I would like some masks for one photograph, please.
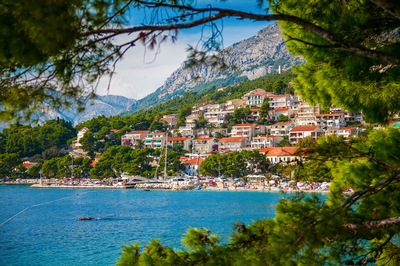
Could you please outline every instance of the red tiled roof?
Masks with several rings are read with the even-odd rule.
[[[83,128],[78,131],[88,131],[90,129],[86,128]]]
[[[168,141],[184,141],[190,138],[169,138]]]
[[[28,167],[34,164],[35,163],[23,163],[22,165],[27,168]]]
[[[289,94],[285,94],[287,95],[272,95],[267,97],[286,97],[291,95]]]
[[[277,123],[272,125],[272,126],[279,125],[287,125],[293,123],[291,122],[280,122],[282,123]]]
[[[200,158],[197,157],[197,158],[192,159],[183,163],[185,165],[199,165],[205,160]]]
[[[262,110],[260,109],[250,109],[250,111],[255,112]]]
[[[339,116],[343,114],[344,113],[336,113],[332,114],[320,114],[314,115],[319,117],[324,116]]]
[[[270,149],[267,154],[267,156],[296,156],[295,153],[298,149],[300,147],[273,147],[275,148],[270,148]],[[303,155],[306,149],[302,149],[303,152],[300,154]]]
[[[295,127],[290,130],[290,132],[297,131],[313,131],[317,128],[319,127],[317,126],[297,126],[299,127]]]
[[[400,121],[392,121],[388,122],[388,124],[399,123],[400,123]]]
[[[233,127],[246,126],[247,127],[248,126],[252,126],[256,124],[236,124],[238,125],[234,125]]]
[[[244,137],[229,137],[227,138],[223,138],[218,141],[221,142],[238,142],[243,140],[244,139],[246,138]]]
[[[266,153],[271,149],[273,148],[267,147],[269,148],[265,148],[257,149],[260,153]]]
[[[288,108],[279,108],[275,109],[275,111],[286,111],[290,109]]]
[[[115,131],[114,129],[109,131],[113,132],[119,132],[121,130],[116,130]]]
[[[181,161],[185,161],[190,159],[190,157],[180,157],[179,160]]]
[[[199,139],[194,139],[197,140],[210,140],[215,138],[197,138]]]
[[[167,120],[168,119],[172,119],[174,117],[167,117],[165,118],[161,118],[160,121]]]
[[[98,163],[94,160],[92,160],[92,164],[91,162],[90,166],[95,166],[96,163]]]
[[[337,128],[328,129],[328,131],[339,130],[353,129],[356,127],[351,127],[353,128],[339,128],[335,129]]]

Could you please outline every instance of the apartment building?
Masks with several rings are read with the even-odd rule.
[[[345,127],[346,125],[345,117],[344,113],[335,113],[333,114],[319,114],[315,115],[315,121],[317,126],[326,131],[327,130],[333,128],[338,128]]]
[[[126,145],[130,146],[134,148],[136,145],[138,140],[144,140],[149,132],[150,131],[132,131],[121,136],[121,145]]]
[[[295,120],[296,125],[316,125],[316,123],[315,116],[321,113],[321,108],[317,105],[310,105],[307,103],[303,101],[298,106],[298,111],[297,116]]]
[[[310,136],[314,139],[316,140],[319,136],[324,134],[324,132],[320,127],[316,126],[297,126],[293,128],[292,128],[289,133],[289,140],[291,144],[295,145],[301,139]]]
[[[350,127],[348,128],[334,128],[330,129],[327,131],[327,135],[341,136],[345,138],[346,139],[348,139],[353,136],[358,135],[358,131],[356,127]]]
[[[177,118],[175,117],[163,117],[165,118],[161,118],[160,121],[160,122],[164,123],[165,122],[167,123],[169,128],[172,128],[175,124],[176,126],[177,120]]]
[[[230,112],[225,110],[225,104],[216,104],[212,105],[209,105],[207,109],[207,111],[204,115],[204,117],[207,121],[209,124],[213,124],[217,126],[220,126],[224,121],[225,116]]]
[[[290,108],[276,108],[273,113],[272,120],[278,120],[281,114],[282,115],[287,116],[289,120],[293,117],[294,113],[294,111]]]
[[[194,176],[199,174],[198,172],[198,168],[199,170],[201,164],[204,160],[202,158],[198,158],[198,157],[196,158],[192,158],[194,159],[187,160],[183,163],[185,167],[185,173],[190,176]]]
[[[186,123],[194,123],[196,119],[197,120],[202,116],[199,114],[192,114],[186,117],[185,118]]]
[[[268,148],[264,150],[266,157],[272,164],[285,163],[289,164],[304,160],[305,158],[305,153],[306,149],[301,149],[300,153],[298,147],[276,147],[274,148]]]
[[[254,130],[255,135],[261,135],[266,133],[266,126],[264,125],[256,125],[255,128],[255,132]]]
[[[283,137],[279,136],[267,135],[263,135],[265,136],[260,136],[254,137],[252,141],[251,142],[251,148],[254,149],[259,149],[275,147],[278,145],[281,140],[283,140]]]
[[[280,108],[291,108],[291,107],[293,104],[293,96],[289,94],[285,94],[287,95],[270,95],[267,97],[270,108],[273,110]]]
[[[145,147],[147,148],[151,148],[155,149],[156,148],[161,148],[161,150],[164,146],[165,141],[166,137],[164,132],[150,132],[152,133],[148,133],[144,141]]]
[[[228,113],[233,113],[235,109],[242,108],[246,107],[247,103],[245,99],[234,99],[226,102],[225,103],[226,111],[230,112]]]
[[[210,137],[212,138],[198,138],[193,140],[193,152],[196,153],[202,154],[207,152],[211,152],[218,149],[218,140],[214,138]]]
[[[250,140],[255,136],[256,126],[258,125],[254,124],[238,124],[234,126],[233,125],[231,133],[231,137],[246,137]]]
[[[205,112],[207,111],[208,106],[212,105],[212,103],[208,101],[205,102],[197,104],[194,105],[192,109],[192,114],[196,115],[197,114],[201,115]]]
[[[260,113],[261,109],[257,108],[250,108],[250,111],[251,113],[245,117],[245,120],[250,123],[255,122],[260,120]]]
[[[190,151],[192,146],[192,139],[190,138],[168,138],[167,143],[168,146],[172,146],[176,143],[181,143],[183,145],[183,149],[186,150]]]
[[[85,127],[85,128],[80,129],[77,134],[77,140],[72,143],[72,148],[74,149],[78,149],[83,145],[79,143],[81,142],[79,142],[82,137],[83,137],[85,133],[89,131],[89,129]]]
[[[210,137],[216,137],[216,133],[219,132],[224,137],[228,136],[228,130],[225,128],[206,128],[204,129],[198,129],[197,131],[197,135],[199,138]]]
[[[249,145],[249,141],[247,137],[229,137],[227,138],[223,138],[219,140],[218,147],[219,150],[228,149],[234,151],[248,146]]]
[[[243,96],[242,99],[246,100],[246,104],[249,106],[254,106],[261,107],[262,103],[263,104],[265,97],[268,97],[272,95],[276,95],[272,92],[267,92],[264,90],[260,89],[256,89],[254,90],[253,90]]]
[[[279,136],[288,136],[290,131],[294,126],[295,128],[295,123],[291,122],[279,122],[281,123],[277,123],[270,126],[270,131],[272,135]]]

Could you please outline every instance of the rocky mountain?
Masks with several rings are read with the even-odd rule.
[[[183,62],[180,68],[174,71],[164,84],[153,93],[140,100],[132,111],[134,111],[164,102],[170,99],[181,95],[186,91],[192,90],[197,91],[202,91],[214,86],[220,86],[233,85],[245,80],[252,80],[271,73],[278,73],[280,67],[282,72],[304,62],[300,57],[294,57],[290,55],[285,46],[284,41],[277,23],[274,23],[261,30],[254,36],[236,43],[230,46],[225,49],[230,55],[225,59],[229,66],[235,66],[235,71],[229,71],[221,72],[217,69],[205,66],[200,66],[195,69],[190,69],[186,68],[188,61]],[[200,77],[200,80],[195,80],[194,77]]]
[[[103,96],[97,95],[96,99],[88,101],[85,109],[82,113],[78,113],[76,104],[72,104],[71,108],[67,109],[63,109],[59,111],[49,110],[46,114],[39,117],[39,123],[41,124],[48,120],[58,118],[73,122],[74,125],[76,125],[97,116],[103,115],[107,117],[114,116],[133,109],[137,103],[137,100],[115,95],[107,95]],[[8,124],[0,124],[0,130],[8,126]]]

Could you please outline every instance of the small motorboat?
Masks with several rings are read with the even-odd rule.
[[[151,191],[148,189],[143,189],[143,191]]]
[[[78,218],[78,220],[97,220],[97,218],[87,217],[83,217],[85,218]]]

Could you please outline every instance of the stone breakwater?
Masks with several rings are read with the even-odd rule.
[[[150,184],[138,184],[134,187],[137,189],[167,189],[176,191],[187,190],[191,190],[195,188],[195,185],[189,184],[166,184],[154,184],[148,183]]]

